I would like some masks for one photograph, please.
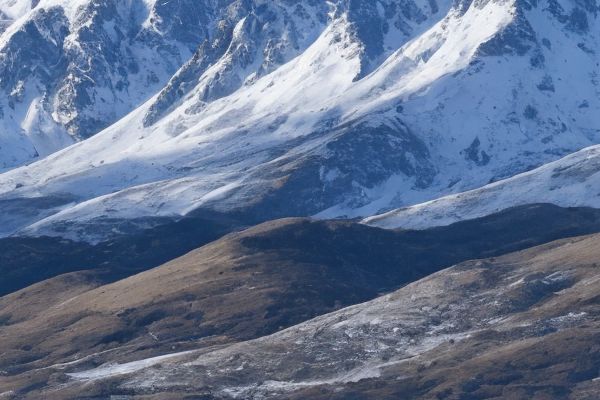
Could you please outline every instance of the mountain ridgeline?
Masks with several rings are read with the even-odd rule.
[[[364,217],[474,188],[526,171],[598,142],[598,23],[597,2],[509,1],[401,1],[397,0],[275,1],[65,1],[45,0],[21,11],[4,31],[0,45],[0,82],[7,94],[2,120],[6,124],[0,152],[7,169],[34,160],[36,152],[45,155],[73,141],[86,140],[32,164],[0,174],[1,235],[52,236],[96,243],[112,239],[124,232],[148,229],[166,219],[176,220],[194,211],[234,215],[256,223],[285,216]],[[7,15],[15,9],[5,5]]]

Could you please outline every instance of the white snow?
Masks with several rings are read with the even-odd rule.
[[[550,203],[564,207],[589,207],[600,208],[600,146],[593,146],[529,172],[470,191],[440,198],[432,201],[365,219],[363,223],[384,228],[424,229],[430,227],[447,225],[460,221],[486,216],[515,206],[538,203]]]
[[[0,0],[0,11],[5,15],[11,19],[15,20],[21,17],[31,10],[31,0]]]
[[[78,139],[65,126],[75,118],[88,115],[101,120],[116,121],[140,105],[162,88],[174,72],[191,56],[191,52],[178,44],[165,41],[163,45],[171,45],[178,48],[180,56],[156,57],[156,50],[152,44],[140,40],[126,44],[122,41],[114,41],[114,46],[121,56],[126,56],[129,60],[122,60],[129,65],[135,62],[140,68],[135,72],[128,71],[126,79],[122,75],[123,70],[116,71],[108,77],[110,82],[93,82],[92,87],[85,90],[92,104],[83,110],[66,113],[57,111],[66,106],[63,99],[59,97],[60,92],[76,91],[76,86],[81,84],[81,77],[70,73],[56,81],[42,82],[34,70],[48,70],[60,74],[61,65],[45,65],[46,60],[24,60],[33,64],[23,71],[24,80],[19,81],[14,88],[7,88],[7,96],[0,100],[0,150],[0,172],[47,156],[74,143]],[[69,54],[69,62],[77,55],[76,61],[78,65],[70,67],[85,73],[85,79],[93,79],[87,75],[92,65],[82,64],[82,60],[93,63],[103,62],[91,54],[94,50],[88,46],[85,50],[81,45],[79,36],[82,29],[91,26],[94,15],[83,16],[81,10],[90,4],[90,0],[42,0],[32,9],[30,0],[0,0],[0,12],[8,16],[9,21],[0,21],[3,27],[0,39],[0,58],[15,58],[13,39],[22,32],[25,25],[49,10],[60,8],[68,20],[64,27],[61,21],[48,21],[48,17],[41,18],[43,22],[54,25],[51,29],[57,31],[61,28],[70,32],[62,44],[64,52]],[[117,10],[131,26],[120,26],[122,30],[143,29],[142,24],[155,0],[145,0],[141,2],[127,1],[117,2]],[[107,21],[103,26],[109,36],[116,38],[115,21]],[[42,26],[38,32],[51,43],[60,47]],[[122,80],[126,80],[126,89],[115,89]],[[112,65],[106,65],[108,71]]]
[[[357,81],[356,77],[361,70],[360,45],[354,41],[346,14],[337,15],[323,27],[317,27],[315,38],[307,34],[307,48],[299,50],[298,56],[267,75],[250,80],[231,95],[207,103],[197,100],[207,81],[220,67],[219,62],[198,79],[198,86],[157,123],[144,128],[143,121],[156,96],[100,134],[34,164],[0,175],[0,198],[32,198],[67,193],[78,199],[72,204],[57,207],[40,216],[14,217],[8,234],[18,232],[34,235],[66,235],[74,239],[102,240],[104,232],[90,238],[84,227],[98,218],[127,218],[184,215],[195,208],[208,206],[223,212],[258,197],[274,184],[261,175],[282,158],[293,160],[322,152],[333,133],[326,132],[297,146],[293,141],[317,132],[323,121],[334,120],[338,126],[356,121],[393,125],[398,117],[427,147],[437,174],[427,187],[416,187],[414,178],[397,172],[382,182],[360,188],[365,197],[357,207],[350,199],[320,212],[318,217],[367,216],[477,187],[598,142],[600,137],[597,131],[600,83],[595,80],[597,57],[580,49],[576,44],[583,40],[591,47],[600,40],[598,20],[590,20],[590,33],[584,37],[565,34],[563,26],[540,8],[527,12],[528,19],[537,32],[551,41],[552,49],[543,49],[547,64],[541,68],[532,66],[528,55],[479,56],[479,48],[514,21],[515,5],[513,1],[473,3],[461,14],[448,2],[439,5],[440,11],[414,28],[414,36],[401,41],[386,40],[387,46],[400,46],[386,52],[387,59],[369,75]],[[402,223],[410,227],[452,222],[463,217],[467,210],[447,210],[423,219],[418,207],[406,212]],[[569,186],[576,196],[564,196],[568,186],[562,185],[562,203],[592,202],[577,185]],[[467,157],[466,150],[478,140],[481,146],[474,151],[481,160],[489,152],[490,158],[478,165]],[[547,74],[552,76],[556,92],[541,92],[537,87]],[[498,202],[516,203],[520,197],[512,193],[499,195]],[[77,224],[65,234],[53,228],[64,221]],[[322,180],[336,180],[339,171],[322,171]],[[533,120],[522,116],[529,105],[539,112]],[[536,197],[533,192],[523,194],[523,201]],[[579,107],[585,98],[588,108]],[[493,210],[504,205],[488,205]]]
[[[188,351],[184,352],[174,353],[122,364],[107,364],[94,369],[80,372],[66,374],[74,379],[83,380],[95,380],[107,378],[115,376],[133,373],[158,364],[162,362],[170,360],[193,353],[195,351]]]

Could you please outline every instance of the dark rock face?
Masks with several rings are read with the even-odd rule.
[[[57,111],[70,133],[80,137],[87,137],[97,132],[123,115],[123,111],[117,109],[107,113],[103,110],[110,102],[119,104],[118,97],[138,94],[129,91],[141,90],[133,85],[143,85],[155,88],[165,81],[157,75],[170,75],[184,62],[187,55],[178,49],[178,44],[192,52],[200,40],[209,35],[205,28],[209,23],[208,9],[200,2],[157,2],[149,15],[150,27],[144,27],[142,4],[133,3],[128,9],[113,1],[90,2],[78,12],[74,25],[77,45],[68,46],[64,56],[69,61],[64,79],[57,90],[57,96],[60,105]],[[165,65],[155,70],[143,71],[142,64],[148,60],[140,59],[137,47],[150,51],[156,51]],[[148,91],[128,107],[136,106],[153,92]],[[86,109],[100,110],[100,117],[85,114]],[[101,88],[105,88],[115,99],[101,97]]]
[[[481,141],[477,136],[472,143],[468,148],[464,150],[465,157],[479,166],[484,166],[488,164],[490,160],[490,156],[486,152],[485,150],[481,150]]]
[[[369,72],[371,63],[377,60],[384,52],[384,32],[387,21],[383,20],[379,14],[378,8],[379,4],[375,2],[366,2],[359,0],[350,0],[348,6],[348,13],[349,17],[353,22],[354,33],[364,46],[363,71],[359,77],[364,75]]]
[[[366,187],[378,185],[392,174],[401,173],[410,177],[415,177],[417,187],[425,187],[429,184],[435,172],[433,167],[429,162],[429,152],[427,147],[408,127],[398,120],[395,126],[382,125],[374,127],[359,125],[345,132],[339,137],[327,144],[327,161],[322,164],[325,169],[323,174],[329,174],[336,170],[349,179],[351,176],[353,180]],[[351,183],[346,181],[347,186]]]
[[[319,131],[271,150],[267,158],[275,160],[252,170],[244,180],[244,184],[233,190],[231,196],[221,201],[207,204],[204,208],[221,210],[234,209],[233,213],[255,223],[282,217],[314,215],[330,207],[342,204],[352,207],[359,207],[369,201],[367,191],[378,187],[397,174],[413,181],[416,187],[426,187],[435,175],[435,169],[430,160],[427,146],[399,119],[373,126],[367,123],[357,122],[324,132]],[[264,183],[257,189],[256,181]]]
[[[135,61],[127,57],[123,67],[120,58],[119,44],[124,40],[125,36],[119,25],[123,26],[115,4],[108,2],[93,2],[79,15],[75,25],[79,27],[76,32],[79,46],[69,46],[66,50],[65,58],[70,60],[64,73],[65,78],[61,82],[57,92],[58,107],[57,112],[62,117],[67,129],[71,134],[84,138],[92,135],[108,124],[96,116],[86,115],[80,111],[93,107],[97,100],[95,90],[103,87],[113,89],[112,73],[117,72],[122,79],[127,79],[128,74],[137,72],[139,68]],[[115,26],[113,33],[98,28],[114,22]],[[124,84],[120,80],[115,86],[120,87]],[[89,71],[96,72],[90,76]]]
[[[0,143],[3,152],[15,152],[14,159],[8,154],[2,154],[3,168],[27,161],[26,157],[37,157],[36,147],[45,148],[44,153],[61,148],[56,139],[64,146],[72,142],[90,137],[137,107],[159,90],[196,49],[199,43],[208,38],[214,10],[204,2],[192,1],[157,1],[150,11],[142,0],[126,2],[110,0],[93,0],[85,3],[77,9],[68,11],[60,4],[48,8],[35,7],[26,21],[7,37],[7,42],[0,50],[0,86],[6,94],[7,102],[0,104],[7,130],[12,130],[11,121],[32,106],[31,99],[39,99],[38,122],[26,128],[31,137],[30,150],[14,149],[10,143],[20,139],[9,139],[6,144]],[[19,131],[10,133],[18,138]]]
[[[150,18],[150,22],[156,30],[155,31],[177,42],[182,43],[189,48],[190,51],[194,51],[198,44],[210,37],[210,25],[214,16],[215,10],[203,1],[187,0],[177,0],[173,1],[165,0],[159,0],[154,5]],[[224,1],[217,2],[217,7],[221,7]],[[147,30],[143,34],[151,34]]]
[[[400,43],[410,37],[415,27],[425,22],[430,17],[439,11],[436,1],[432,1],[425,5],[412,1],[385,0],[378,2],[373,2],[361,0],[347,0],[339,10],[346,10],[351,27],[351,32],[357,42],[361,44],[362,53],[361,58],[362,69],[355,80],[359,80],[371,72],[380,65],[384,58],[390,54],[390,49],[385,48],[386,36],[391,35],[393,41]]]
[[[403,174],[414,179],[416,187],[423,187],[429,184],[436,172],[429,160],[429,153],[426,145],[401,122],[397,121],[395,125],[382,125],[374,127],[363,124],[341,128],[339,133],[320,150],[310,155],[297,166],[291,166],[287,176],[282,177],[282,187],[268,195],[257,207],[271,213],[283,205],[281,216],[291,212],[294,215],[311,215],[338,204],[342,204],[351,199],[353,207],[359,207],[364,190],[371,189],[384,182],[394,174]],[[286,202],[285,199],[293,199],[292,203]]]
[[[559,3],[552,0],[546,3],[542,3],[537,1],[519,0],[515,2],[516,10],[516,15],[514,19],[504,30],[484,44],[479,49],[479,53],[484,56],[518,55],[523,56],[529,53],[531,57],[530,61],[533,68],[543,68],[545,60],[542,49],[542,45],[551,50],[551,44],[548,38],[538,38],[528,19],[528,12],[537,9],[549,14],[564,26],[565,31],[584,36],[589,30],[589,18],[596,18],[599,8],[595,1],[588,1],[581,5],[575,1],[571,10],[565,10]],[[552,90],[550,85],[542,84],[541,90]],[[585,45],[580,43],[581,46],[585,52]]]
[[[200,79],[207,81],[195,95],[203,102],[209,102],[231,94],[242,86],[248,78],[255,79],[262,77],[295,56],[312,42],[324,27],[327,17],[328,5],[318,1],[295,1],[288,2],[269,2],[262,4],[250,1],[232,1],[221,9],[215,11],[216,17],[215,30],[203,40],[192,58],[170,81],[166,88],[162,90],[157,100],[151,107],[143,121],[146,126],[152,125],[197,85]],[[204,77],[209,67],[221,62],[218,73]]]
[[[42,10],[33,18],[25,23],[21,29],[13,35],[0,54],[0,87],[12,94],[11,101],[16,102],[22,101],[24,93],[23,81],[32,76],[43,82],[47,82],[58,77],[60,69],[66,66],[62,59],[63,53],[63,43],[69,32],[67,20],[62,9],[58,6],[47,10]],[[55,65],[55,69],[48,68]]]
[[[600,5],[595,0],[575,2],[571,10],[566,9],[557,1],[552,0],[548,2],[547,9],[555,19],[566,27],[566,28],[574,33],[582,34],[588,32],[589,28],[589,21],[588,19],[591,15],[594,19],[600,9]]]
[[[501,33],[495,36],[479,48],[479,53],[483,56],[491,56],[514,55],[522,56],[528,53],[530,50],[538,47],[536,34],[526,17],[523,9],[517,9],[517,15],[513,22],[508,25]]]

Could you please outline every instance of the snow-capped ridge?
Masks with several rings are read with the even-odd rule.
[[[285,216],[364,217],[470,189],[526,170],[598,142],[597,121],[598,100],[597,53],[588,52],[600,30],[577,33],[543,6],[509,1],[435,3],[417,1],[406,4],[388,0],[375,10],[370,2],[355,1],[356,12],[333,13],[319,2],[309,3],[311,10],[327,10],[321,16],[299,11],[298,2],[269,2],[248,14],[239,2],[231,6],[216,29],[188,64],[184,65],[162,92],[98,135],[37,163],[0,176],[0,197],[11,200],[11,217],[4,234],[60,235],[97,241],[113,235],[113,223],[159,217],[178,218],[195,209],[241,214],[254,222]],[[38,214],[18,209],[31,198],[54,199],[70,199]],[[382,18],[375,32],[358,28],[357,23]],[[590,12],[587,25],[597,27],[598,21]]]
[[[315,42],[329,25],[342,23],[350,40],[359,46],[354,54],[348,54],[349,58],[360,58],[361,68],[354,79],[359,80],[373,70],[394,51],[426,26],[429,20],[440,13],[440,6],[433,7],[431,2],[415,1],[405,5],[413,14],[399,12],[400,6],[396,0],[387,0],[379,3],[341,0],[328,3],[307,3],[262,2],[240,6],[236,3],[229,15],[218,27],[219,32],[212,41],[204,41],[191,60],[176,74],[162,91],[144,119],[146,127],[156,123],[161,117],[181,104],[181,100],[196,97],[198,102],[207,103],[231,94],[243,86],[251,84],[299,55]]]
[[[423,229],[435,226],[449,225],[456,222],[486,216],[516,206],[539,203],[550,203],[563,207],[587,207],[600,208],[600,146],[593,146],[531,171],[470,191],[444,197],[427,202],[365,219],[363,222],[369,225],[384,228]]]
[[[145,0],[117,1],[113,0],[89,1],[42,0],[20,10],[18,18],[11,22],[0,38],[0,90],[6,93],[5,100],[0,103],[0,123],[3,133],[0,137],[0,170],[11,168],[48,155],[74,142],[90,136],[116,121],[140,105],[162,88],[171,76],[191,55],[206,32],[192,27],[207,24],[212,16],[207,14],[203,4],[194,1],[160,2]],[[24,118],[36,101],[40,123],[34,124]],[[15,6],[8,3],[2,5]]]

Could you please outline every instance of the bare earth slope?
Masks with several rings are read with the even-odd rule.
[[[323,316],[267,337],[223,347],[120,365],[106,365],[96,369],[68,374],[64,384],[44,393],[45,398],[103,398],[97,396],[111,394],[129,395],[133,398],[156,399],[198,398],[211,399],[493,399],[594,399],[600,389],[600,235],[561,241],[498,258],[467,262],[440,272],[378,299]]]
[[[270,222],[240,233],[232,234],[156,269],[107,285],[105,270],[70,273],[35,285],[0,299],[0,341],[6,349],[0,356],[0,393],[12,390],[17,398],[41,396],[39,389],[54,385],[65,379],[61,372],[85,370],[110,362],[128,362],[171,353],[228,344],[258,338],[346,306],[363,302],[460,261],[502,254],[559,238],[598,230],[598,211],[590,209],[562,209],[546,204],[513,209],[490,217],[426,231],[388,231],[346,221],[316,221],[293,219]]]

